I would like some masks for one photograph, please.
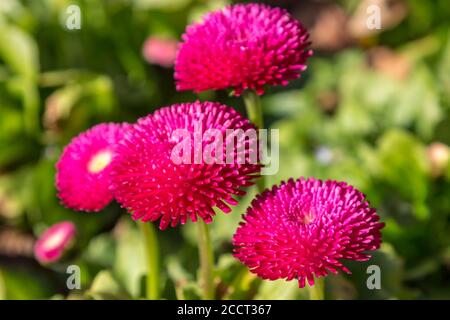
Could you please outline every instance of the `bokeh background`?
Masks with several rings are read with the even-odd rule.
[[[347,181],[366,193],[385,223],[382,247],[368,263],[347,263],[353,274],[327,277],[326,294],[329,299],[450,299],[450,169],[449,165],[450,123],[450,2],[446,0],[352,0],[344,1],[280,0],[267,3],[284,7],[308,27],[315,53],[304,76],[284,87],[270,89],[262,99],[267,125],[280,129],[280,171],[268,178],[270,185],[290,177],[311,176]],[[230,0],[88,0],[80,1],[50,0],[0,0],[0,299],[131,298],[142,297],[145,267],[140,235],[130,217],[114,203],[100,213],[80,213],[67,210],[59,204],[54,186],[55,164],[63,148],[74,136],[101,121],[132,122],[162,106],[196,99],[222,101],[244,112],[241,99],[228,96],[228,92],[206,92],[199,95],[174,91],[173,68],[148,63],[142,46],[149,36],[178,40],[186,25],[196,20],[204,13],[225,6]],[[230,215],[219,214],[211,226],[217,261],[218,298],[303,299],[308,295],[294,282],[262,282],[249,275],[246,269],[232,258],[230,240],[239,221],[255,192],[252,188]],[[192,223],[159,233],[163,258],[162,279],[165,298],[198,298],[198,289],[195,279],[198,267],[195,232]],[[64,220],[74,221],[79,231],[75,246],[63,261],[43,267],[33,257],[33,242],[49,225]],[[66,286],[66,267],[72,263],[81,267],[82,291],[69,291]],[[80,5],[82,18],[80,30],[68,30],[64,27],[66,10],[70,4]],[[382,290],[368,290],[366,267],[372,264],[381,266]],[[382,30],[369,30],[365,24],[370,3],[381,7]]]

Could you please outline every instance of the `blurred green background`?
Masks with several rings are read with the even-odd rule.
[[[281,0],[267,3],[284,7],[308,27],[315,53],[304,76],[285,87],[270,89],[262,99],[267,125],[280,129],[280,171],[267,179],[270,185],[290,177],[311,176],[347,181],[366,193],[385,223],[382,247],[368,263],[347,263],[354,274],[327,277],[326,294],[329,299],[438,299],[450,299],[450,168],[449,164],[450,124],[450,2],[446,0],[375,0],[323,1]],[[67,210],[59,204],[54,186],[55,164],[64,146],[76,135],[97,123],[107,121],[132,122],[162,106],[196,99],[222,101],[244,112],[241,99],[228,96],[227,92],[204,92],[199,97],[189,92],[175,92],[173,70],[148,63],[142,54],[144,42],[150,35],[178,39],[186,26],[206,12],[222,7],[231,2],[224,0],[111,0],[107,1],[23,0],[0,0],[0,299],[142,298],[145,268],[140,236],[131,218],[114,203],[100,213],[80,213]],[[250,275],[244,267],[231,257],[231,236],[256,190],[252,189],[230,215],[219,214],[211,226],[218,267],[216,274],[219,298],[300,299],[307,297],[305,291],[298,289],[296,281],[261,282]],[[163,258],[162,279],[165,298],[198,298],[198,287],[195,281],[198,266],[195,230],[192,223],[159,233]],[[48,226],[63,220],[71,220],[78,226],[78,236],[75,247],[66,259],[52,266],[41,266],[34,260],[32,249],[35,238]],[[71,264],[80,265],[82,277],[82,291],[69,291],[66,287],[66,267]],[[81,30],[65,29],[66,9],[72,3],[81,7]],[[382,278],[382,290],[367,290],[367,265],[380,265]],[[380,5],[382,30],[369,30],[365,25],[369,4]]]

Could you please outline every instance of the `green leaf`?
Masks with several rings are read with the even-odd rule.
[[[104,270],[99,272],[93,281],[91,287],[86,294],[96,300],[113,300],[118,299],[122,300],[131,298],[129,296],[121,286],[114,278],[111,272],[112,271]]]
[[[416,217],[423,220],[428,217],[428,213],[424,204],[428,191],[427,173],[428,167],[425,150],[422,144],[412,135],[403,131],[397,130],[389,130],[378,142],[378,152],[379,170],[375,175],[387,182],[399,192],[403,198],[414,202]]]
[[[408,298],[408,293],[403,286],[403,281],[404,271],[402,259],[398,256],[391,244],[383,243],[380,249],[372,253],[372,257],[369,261],[363,262],[351,261],[345,264],[351,270],[352,274],[344,276],[348,279],[355,285],[359,294],[357,298],[364,299],[377,299]],[[381,289],[369,289],[367,286],[367,280],[371,274],[367,273],[367,268],[371,265],[377,265],[380,269]]]
[[[253,298],[257,292],[262,280],[250,272],[247,267],[243,265],[235,258],[230,253],[221,255],[217,264],[215,272],[218,285],[218,294],[221,299],[231,299],[236,300],[243,299],[248,300]]]
[[[309,297],[308,293],[307,288],[298,289],[298,282],[294,280],[288,282],[283,280],[270,281],[266,280],[261,283],[258,293],[254,299],[257,300],[305,300]]]
[[[116,253],[116,249],[114,240],[112,238],[110,233],[106,233],[95,237],[96,238],[91,239],[86,249],[83,253],[83,258],[90,263],[97,264],[105,268],[110,268],[113,264],[115,259]]]
[[[36,80],[39,70],[38,48],[33,38],[19,28],[13,25],[8,25],[0,22],[0,55],[9,67],[18,74],[30,80]]]

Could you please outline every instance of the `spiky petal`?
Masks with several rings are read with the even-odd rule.
[[[296,181],[291,180],[264,192],[255,199],[245,215],[233,238],[234,256],[248,266],[252,272],[264,279],[274,280],[283,278],[287,280],[298,279],[299,287],[304,287],[307,280],[310,285],[314,285],[314,278],[326,276],[329,272],[337,273],[339,269],[345,272],[350,272],[341,262],[346,259],[366,262],[371,257],[365,251],[378,249],[381,242],[381,230],[385,224],[381,223],[375,209],[370,207],[363,194],[353,187],[343,182],[317,180],[312,178],[306,180],[302,178]]]

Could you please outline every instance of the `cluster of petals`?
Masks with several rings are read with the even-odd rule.
[[[300,287],[304,287],[307,280],[310,285],[314,285],[314,279],[325,276],[329,273],[336,273],[340,270],[350,272],[343,264],[343,260],[367,261],[370,257],[367,251],[379,249],[381,241],[381,230],[385,224],[380,222],[375,209],[370,207],[363,194],[353,187],[343,182],[306,179],[291,180],[264,192],[254,200],[244,216],[244,220],[238,228],[233,238],[234,256],[246,265],[254,273],[264,279],[284,279],[288,280],[297,279]]]
[[[125,124],[104,123],[95,126],[73,138],[71,142],[66,146],[56,166],[57,171],[56,178],[56,186],[61,203],[69,208],[79,211],[99,211],[104,208],[107,204],[113,200],[113,196],[110,190],[110,171],[115,158],[115,151],[119,141],[122,139],[129,125]]]
[[[192,90],[197,93],[206,90],[233,89],[236,95],[240,95],[244,90],[249,89],[255,90],[258,94],[262,94],[266,86],[287,85],[289,81],[298,78],[301,72],[305,70],[307,58],[312,55],[312,51],[308,49],[310,43],[307,30],[285,10],[280,8],[274,8],[261,4],[239,4],[228,6],[221,10],[205,15],[202,21],[189,26],[182,38],[175,64],[175,74],[176,86],[178,90]]]
[[[198,149],[204,150],[215,141],[215,137],[206,137],[206,133],[213,129],[217,130],[223,137],[227,137],[226,130],[255,130],[254,126],[231,107],[211,102],[196,102],[177,104],[159,109],[153,114],[138,120],[118,148],[118,156],[112,172],[112,186],[115,198],[122,206],[132,213],[134,219],[145,221],[155,221],[160,219],[160,228],[164,229],[170,225],[174,227],[179,223],[184,224],[187,220],[196,221],[198,216],[208,223],[212,221],[215,207],[226,213],[231,211],[230,205],[238,204],[235,196],[245,195],[243,188],[253,184],[253,179],[260,173],[260,164],[249,161],[251,154],[257,151],[248,146],[255,145],[251,139],[246,139],[236,142],[231,150],[236,161],[228,162],[213,161],[208,163],[202,156],[197,162],[194,158],[198,155]],[[190,156],[186,161],[178,161],[173,157],[174,151],[180,143],[185,143],[187,139]],[[235,154],[244,152],[243,161],[239,162]],[[228,143],[226,141],[221,144],[225,155]],[[180,132],[188,133],[187,138],[176,134]]]

